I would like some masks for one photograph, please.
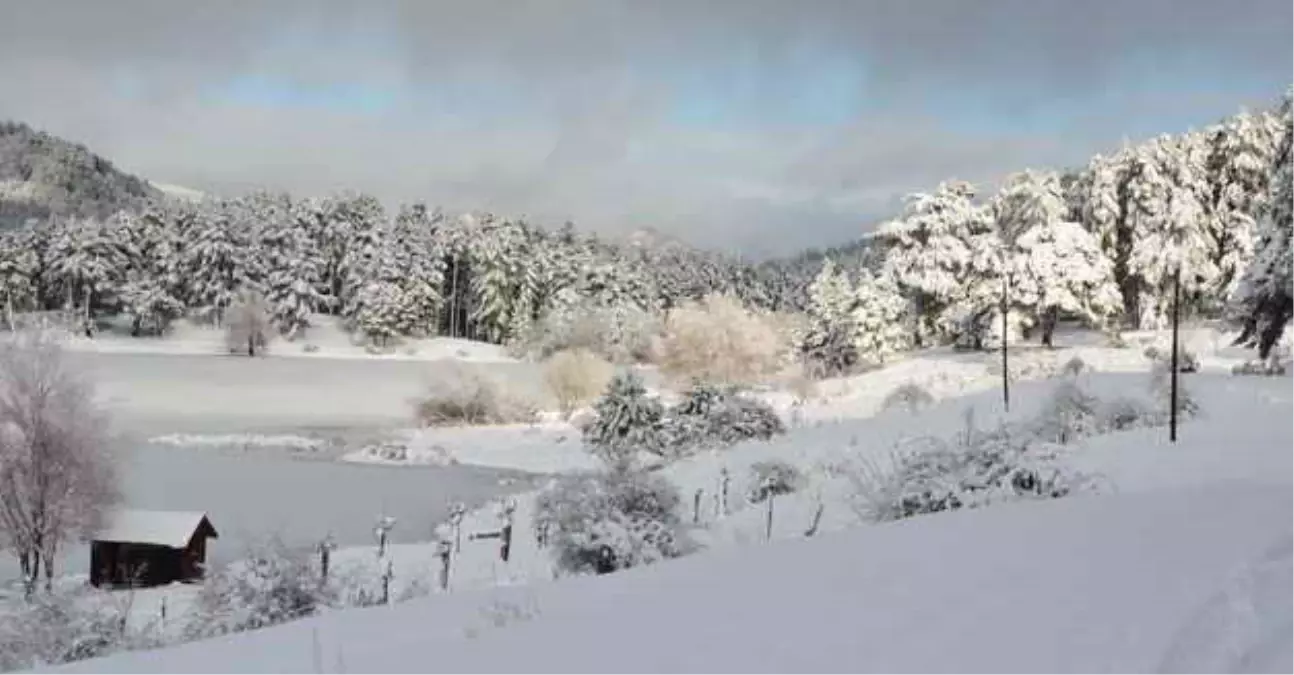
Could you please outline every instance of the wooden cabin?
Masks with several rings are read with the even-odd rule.
[[[91,541],[91,584],[97,587],[147,587],[200,580],[205,572],[206,540],[219,537],[204,512],[118,510],[109,515],[104,529]]]

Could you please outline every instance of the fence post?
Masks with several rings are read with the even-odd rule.
[[[395,518],[390,516],[382,515],[379,518],[375,531],[378,541],[378,548],[377,555],[379,559],[385,555],[388,541],[388,534],[394,526],[396,522]]]
[[[439,572],[439,585],[442,591],[447,591],[451,567],[451,562],[454,549],[450,541],[441,539],[437,544],[436,555],[441,559],[441,568]]]
[[[381,577],[382,583],[382,604],[390,604],[390,585],[393,575],[393,568],[392,561],[388,558]]]
[[[330,532],[318,545],[318,551],[320,559],[321,580],[326,583],[329,575],[331,550],[332,552],[337,546]]]
[[[456,503],[451,506],[450,513],[450,522],[452,527],[454,552],[457,553],[461,552],[461,527],[463,519],[465,515],[465,506],[460,503]]]
[[[501,530],[501,545],[500,554],[501,560],[505,563],[509,562],[512,539],[513,523],[514,514],[516,509],[516,501],[510,498],[503,508],[503,524]]]
[[[766,541],[772,538],[775,495],[773,491],[774,481],[770,478],[763,481],[763,488],[765,492],[767,501],[766,526]]]
[[[819,527],[824,508],[824,503],[820,500],[809,528],[805,533],[805,537],[811,537],[815,535]]]
[[[720,518],[729,514],[729,509],[728,496],[729,498],[730,475],[726,467],[720,469],[720,492],[719,496],[720,512]]]

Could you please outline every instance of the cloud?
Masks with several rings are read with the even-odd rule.
[[[227,0],[223,2],[12,0],[0,29],[0,117],[16,118],[90,145],[126,168],[157,180],[233,192],[261,185],[309,194],[354,187],[392,202],[419,199],[453,208],[492,208],[556,222],[569,218],[606,233],[646,225],[703,244],[765,253],[839,241],[892,214],[903,195],[953,176],[987,183],[1024,167],[1069,166],[1132,137],[1202,125],[1245,105],[1265,105],[1289,86],[1292,11],[1288,1],[1141,0],[1137,2],[1050,0],[810,0],[794,3],[777,0],[476,0],[462,3]]]

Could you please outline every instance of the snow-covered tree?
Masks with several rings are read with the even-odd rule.
[[[1032,324],[1040,324],[1043,344],[1050,346],[1058,318],[1062,313],[1080,316],[1090,323],[1100,325],[1118,310],[1118,294],[1114,284],[1112,264],[1101,249],[1095,235],[1068,219],[1070,211],[1064,200],[1058,176],[1053,173],[1024,172],[1011,177],[992,205],[1002,249],[1002,269],[1010,273],[1009,302],[1012,309],[1024,313]],[[989,284],[984,302],[991,309],[994,305],[1000,282]]]
[[[401,210],[393,222],[387,245],[393,249],[394,263],[398,269],[402,303],[401,332],[411,335],[425,336],[434,334],[438,331],[443,302],[441,291],[444,281],[444,261],[434,231],[443,222],[443,215],[438,211],[429,213],[424,204],[415,204]]]
[[[1135,314],[1130,317],[1136,327],[1164,326],[1172,306],[1174,275],[1180,268],[1183,297],[1204,287],[1208,280],[1214,278],[1216,269],[1209,258],[1204,232],[1204,213],[1189,164],[1180,155],[1182,148],[1170,138],[1161,138],[1157,142],[1139,147],[1136,151],[1127,189],[1129,193],[1128,221],[1133,237],[1128,263],[1129,279],[1136,294]]]
[[[115,298],[126,269],[127,256],[121,245],[124,235],[116,230],[118,224],[87,220],[66,222],[60,226],[52,247],[50,271],[53,278],[58,281],[65,294],[65,309],[80,308],[85,319],[90,320],[95,303]]]
[[[911,195],[901,217],[882,225],[877,229],[876,238],[884,248],[884,273],[895,280],[912,301],[917,318],[914,341],[919,347],[928,336],[946,334],[955,329],[957,322],[944,311],[960,297],[971,278],[971,250],[968,242],[975,236],[991,229],[988,217],[983,208],[973,203],[974,189],[967,183],[956,181],[941,184],[935,193]]]
[[[629,469],[639,451],[660,452],[659,425],[664,414],[663,405],[656,399],[648,396],[641,378],[632,373],[622,373],[612,380],[606,392],[595,404],[596,419],[584,430],[583,439],[592,452],[614,469]]]
[[[1214,294],[1221,300],[1234,294],[1239,277],[1253,254],[1257,220],[1265,205],[1268,194],[1268,183],[1278,137],[1263,116],[1243,111],[1209,130],[1208,135],[1207,178],[1209,186],[1206,203],[1209,218],[1207,230],[1210,259],[1218,271]]]
[[[215,202],[201,205],[196,212],[191,231],[185,240],[182,255],[184,274],[188,290],[186,305],[211,319],[218,324],[222,323],[224,312],[234,300],[245,280],[243,272],[247,253],[245,240],[241,241],[236,231],[231,204]]]
[[[906,328],[904,320],[909,308],[909,303],[892,280],[885,276],[874,274],[866,269],[861,269],[855,291],[855,303],[851,311],[851,322],[853,327],[855,348],[860,358],[873,363],[883,363],[890,356],[910,347],[910,333]]]
[[[1273,347],[1280,339],[1294,312],[1294,188],[1294,151],[1290,148],[1294,135],[1294,115],[1291,111],[1291,94],[1287,94],[1280,111],[1284,124],[1270,185],[1270,196],[1258,228],[1259,234],[1255,254],[1244,272],[1233,298],[1232,311],[1242,325],[1242,332],[1236,343],[1258,347],[1261,358],[1266,359]]]
[[[92,387],[70,367],[59,344],[46,333],[19,333],[0,344],[0,533],[8,549],[18,556],[29,595],[35,591],[40,573],[44,573],[46,591],[51,587],[61,546],[75,537],[89,535],[102,525],[103,514],[118,498],[111,444],[105,434],[106,426],[95,405]]]
[[[38,300],[36,291],[37,261],[37,253],[27,246],[21,232],[9,231],[0,233],[0,292],[4,296],[5,319],[8,326],[13,329],[15,312],[26,310],[35,307]]]
[[[832,260],[826,258],[819,274],[809,288],[808,323],[798,341],[802,358],[826,375],[845,373],[858,362],[857,335],[854,312],[859,299],[847,275],[836,267]]]

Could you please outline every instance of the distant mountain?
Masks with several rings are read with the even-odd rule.
[[[122,172],[106,159],[92,152],[84,146],[34,129],[25,124],[0,121],[0,228],[20,225],[28,219],[71,216],[104,218],[120,210],[138,207],[148,199],[160,197],[163,192],[141,178]]]
[[[166,195],[180,200],[196,202],[201,201],[208,197],[207,193],[187,187],[153,181],[149,181],[151,186]]]

